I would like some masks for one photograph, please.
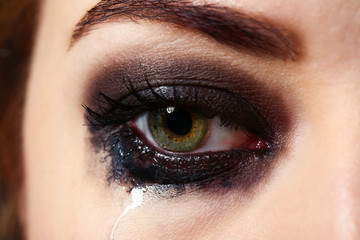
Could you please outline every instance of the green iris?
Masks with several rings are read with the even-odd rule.
[[[203,141],[206,135],[208,127],[207,124],[207,118],[198,113],[179,108],[171,107],[158,110],[149,113],[149,125],[150,131],[155,141],[162,147],[170,151],[179,152],[187,152],[195,150]]]

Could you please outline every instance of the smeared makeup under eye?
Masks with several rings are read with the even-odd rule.
[[[180,192],[187,187],[204,191],[213,191],[220,188],[248,190],[266,175],[270,168],[274,158],[281,148],[282,138],[287,125],[285,112],[281,102],[268,107],[269,100],[279,100],[261,88],[257,88],[251,78],[245,79],[234,74],[231,78],[238,80],[238,89],[229,89],[212,86],[210,78],[207,83],[203,77],[187,82],[188,86],[183,84],[188,76],[188,72],[184,71],[182,77],[178,74],[165,80],[159,71],[154,79],[154,68],[147,72],[143,65],[138,65],[139,70],[134,72],[136,77],[141,72],[145,72],[141,79],[133,80],[130,68],[115,68],[102,76],[102,83],[108,83],[116,77],[116,83],[121,83],[122,89],[121,93],[117,95],[101,92],[108,87],[93,88],[91,106],[87,107],[87,117],[93,145],[97,151],[103,151],[110,162],[108,180],[127,185],[131,188],[149,186],[166,186]],[[232,149],[212,152],[192,153],[171,153],[154,148],[144,135],[130,123],[141,114],[170,106],[177,106],[199,112],[208,118],[220,117],[224,123],[238,127],[266,141],[269,147],[258,149]],[[204,69],[194,69],[187,65],[187,71],[197,71],[197,75],[201,74]],[[229,76],[225,69],[223,73],[217,68],[216,74],[223,77]],[[203,75],[208,77],[212,66],[202,65],[207,71]],[[96,83],[101,85],[101,80]]]

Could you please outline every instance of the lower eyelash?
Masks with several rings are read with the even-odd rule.
[[[108,179],[111,182],[128,185],[130,190],[137,187],[146,187],[153,186],[160,191],[155,191],[159,196],[170,196],[163,191],[169,192],[171,196],[177,196],[185,192],[185,189],[211,191],[217,190],[219,186],[228,188],[238,187],[245,190],[256,183],[255,179],[259,179],[265,168],[263,165],[269,163],[268,159],[271,155],[270,151],[233,150],[231,151],[215,152],[194,156],[182,154],[180,155],[167,155],[151,148],[131,126],[125,124],[114,130],[110,128],[99,132],[96,141],[102,141],[103,149],[107,154],[104,159],[109,159],[110,163],[110,169]],[[105,133],[108,137],[104,138]],[[109,136],[109,131],[112,131]]]

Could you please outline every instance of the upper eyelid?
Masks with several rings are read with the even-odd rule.
[[[135,89],[139,90],[148,88],[148,83],[146,79],[150,82],[153,87],[161,86],[184,85],[195,87],[198,86],[219,89],[241,95],[249,101],[257,105],[261,111],[265,110],[271,124],[276,128],[273,130],[280,133],[288,131],[291,127],[294,121],[292,112],[289,106],[292,103],[289,98],[286,102],[283,97],[288,97],[288,93],[281,92],[281,88],[273,88],[273,83],[269,89],[267,82],[272,83],[275,76],[266,75],[266,79],[256,77],[243,70],[240,65],[232,65],[225,61],[217,60],[216,61],[197,57],[181,57],[176,58],[170,57],[164,59],[156,57],[146,57],[144,58],[140,56],[113,61],[103,64],[91,74],[84,92],[83,98],[84,100],[83,104],[95,110],[97,109],[99,103],[96,98],[100,92],[116,100],[123,98],[129,93],[124,84],[124,78],[130,79]]]
[[[105,103],[101,100],[96,99],[99,103],[98,111],[86,106],[85,107],[89,116],[88,121],[90,125],[96,128],[109,126],[111,124],[123,124],[140,113],[160,107],[173,106],[180,106],[199,111],[206,117],[211,118],[217,115],[221,117],[224,125],[230,124],[253,133],[270,141],[273,141],[272,137],[273,133],[271,125],[262,113],[262,112],[254,103],[250,103],[247,99],[240,95],[226,90],[206,87],[184,86],[179,85],[175,86],[167,86],[153,87],[150,85],[148,89],[138,90],[134,88],[130,88],[128,94],[119,100],[115,100],[101,93],[99,94],[104,97]],[[177,94],[181,95],[181,99],[177,97]],[[157,93],[162,92],[162,94]]]
[[[90,105],[95,96],[100,92],[104,93],[112,98],[117,99],[128,92],[127,88],[125,85],[130,78],[133,86],[138,90],[148,88],[149,81],[153,87],[172,84],[181,85],[204,86],[217,88],[228,89],[236,93],[239,88],[242,92],[248,90],[266,92],[261,85],[262,80],[258,79],[237,67],[232,67],[226,63],[221,61],[212,62],[199,58],[187,58],[186,61],[170,58],[162,60],[155,58],[142,58],[135,57],[119,61],[108,63],[96,71],[88,81],[87,88],[85,92],[85,101],[87,105]]]

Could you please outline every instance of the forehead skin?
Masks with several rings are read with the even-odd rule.
[[[175,227],[165,227],[164,234],[161,228],[155,230],[144,226],[150,225],[140,211],[130,219],[143,227],[140,233],[132,226],[128,227],[138,234],[136,239],[155,239],[162,234],[170,239],[180,239],[180,233],[188,239],[360,239],[360,215],[360,180],[359,176],[360,166],[358,140],[360,136],[360,90],[360,0],[304,0],[264,0],[218,1],[214,3],[261,15],[280,23],[297,33],[301,38],[304,56],[300,61],[292,63],[261,63],[248,57],[250,62],[249,69],[256,71],[256,66],[267,67],[268,73],[281,75],[280,67],[285,69],[289,77],[282,82],[277,82],[286,93],[288,87],[296,92],[296,113],[301,120],[288,156],[278,168],[270,182],[250,204],[240,206],[222,218],[215,228],[203,229],[202,224],[209,221],[209,216],[217,216],[215,210],[209,213],[202,209],[203,216],[193,216],[191,206],[180,203],[185,215],[189,213],[188,221],[195,224],[178,224],[176,219],[169,220]],[[43,6],[27,92],[24,122],[24,154],[26,175],[25,186],[25,218],[28,239],[106,239],[119,212],[127,200],[126,195],[121,191],[115,194],[93,179],[104,178],[101,167],[88,168],[87,161],[86,129],[81,126],[83,122],[82,99],[88,69],[84,66],[100,59],[95,53],[111,54],[115,48],[124,46],[133,39],[140,39],[155,31],[160,34],[163,28],[157,28],[156,24],[147,24],[140,26],[113,23],[100,26],[82,39],[69,51],[70,38],[75,25],[87,11],[98,2],[91,0],[45,0]],[[164,206],[166,210],[171,211],[170,207]]]

